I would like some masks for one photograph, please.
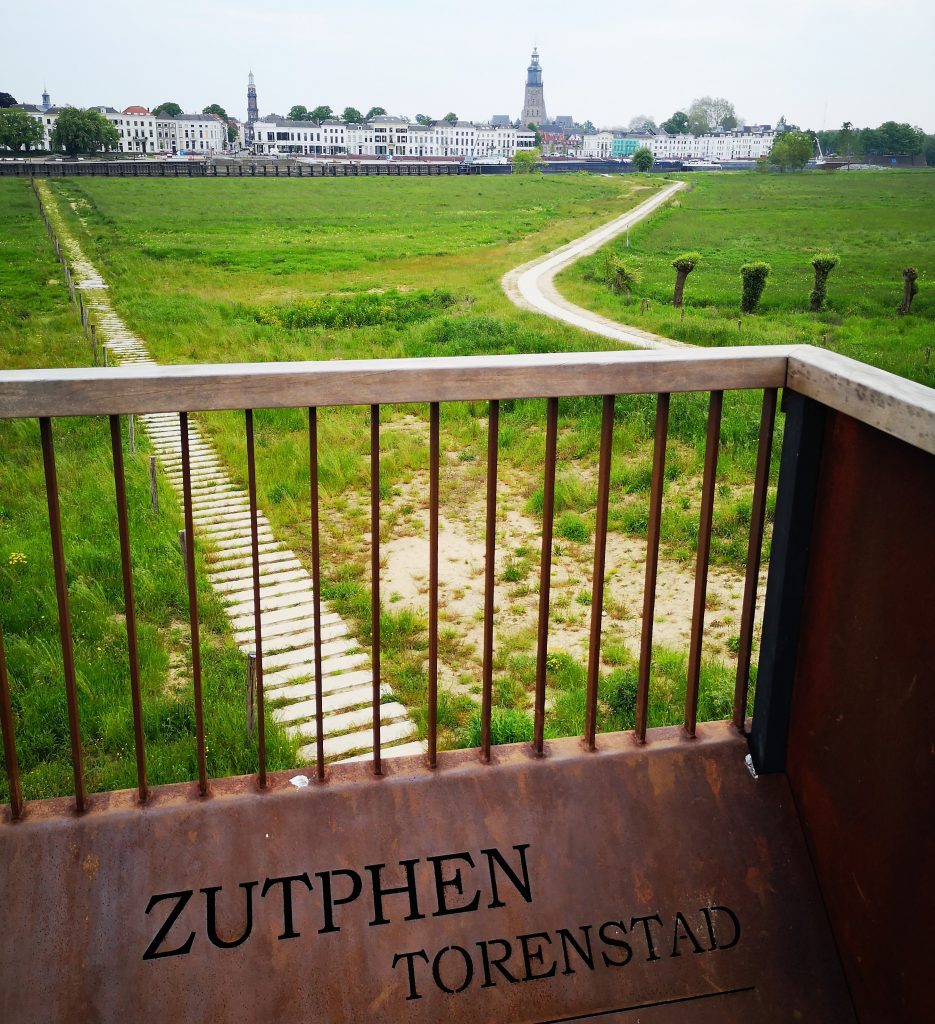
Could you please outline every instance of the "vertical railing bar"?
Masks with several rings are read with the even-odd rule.
[[[615,395],[605,395],[603,400],[598,478],[598,492],[596,517],[594,561],[591,604],[591,612],[585,729],[585,742],[589,750],[595,750],[596,740],[598,689],[600,666],[600,654],[606,550],[606,544],[612,452]]]
[[[43,455],[53,561],[58,609],[60,637],[62,651],[75,789],[76,809],[80,812],[85,810],[86,802],[75,667],[66,570],[62,535],[51,418],[43,417],[39,421]]]
[[[380,601],[380,408],[377,403],[370,406],[371,444],[371,596],[373,688],[372,703],[373,727],[373,774],[378,775],[382,774],[381,755],[381,690]]]
[[[692,619],[692,627],[687,672],[684,728],[687,735],[694,739],[696,729],[708,569],[720,432],[720,426],[724,391],[716,390],[710,394],[704,471],[699,526]]]
[[[745,585],[742,606],[733,716],[733,724],[740,731],[744,730],[748,695],[750,666],[759,574],[761,559],[777,397],[777,388],[766,388],[763,395],[756,471],[752,504]]]
[[[324,741],[322,660],[321,617],[321,589],[318,446],[317,407],[309,407],[310,516],[311,520],[313,593],[313,623],[316,715],[316,764],[317,776],[320,781],[325,779]]]
[[[0,626],[0,731],[2,738],[5,765],[9,788],[10,809],[12,820],[20,819],[24,807],[19,769],[15,743],[14,726],[10,696],[8,676],[3,639],[2,623]]]
[[[258,525],[254,429],[253,409],[245,409],[245,417],[251,538],[253,592],[254,606],[254,646],[256,654],[255,673],[257,715],[258,759],[258,784],[261,789],[267,786],[266,769],[265,722],[264,703],[262,629]]]
[[[196,728],[196,736],[199,788],[201,795],[207,795],[207,778],[201,670],[200,638],[194,552],[194,534],[188,424],[188,414],[182,411],[179,415],[182,464],[185,535],[185,567],[189,607],[189,614],[192,648],[192,667]]]
[[[499,400],[489,400],[486,505],[485,589],[484,598],[481,733],[482,760],[486,763],[490,762],[491,739],[493,648],[493,622],[495,575],[497,476],[499,419]]]
[[[144,804],[149,796],[146,774],[146,762],[142,715],[142,705],[136,616],[127,499],[120,419],[120,415],[110,415],[110,424],[113,460],[116,503],[128,648],[128,656],[139,801]]]
[[[438,402],[431,402],[430,407],[430,454],[429,521],[429,648],[428,671],[428,754],[430,767],[435,768],[437,763],[438,661],[438,614],[439,494],[439,429],[440,407]]]
[[[534,709],[534,749],[538,755],[542,755],[544,747],[544,728],[550,599],[556,462],[558,398],[552,397],[547,400],[547,414],[544,474],[539,606],[538,615],[536,674]]]
[[[635,721],[635,736],[639,743],[645,743],[648,712],[649,687],[651,671],[653,630],[661,520],[670,398],[669,393],[660,393],[657,398],[653,461],[647,541],[640,652]]]

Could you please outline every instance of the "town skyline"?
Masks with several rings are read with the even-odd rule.
[[[94,0],[80,12],[59,0],[49,0],[41,53],[27,47],[7,55],[1,87],[23,103],[37,103],[45,84],[57,105],[154,106],[170,99],[192,113],[216,102],[239,120],[246,120],[246,77],[251,68],[256,76],[260,115],[287,112],[292,105],[370,108],[383,105],[389,113],[412,117],[420,112],[439,119],[452,110],[465,120],[482,122],[499,113],[518,119],[529,56],[534,44],[541,54],[548,113],[605,126],[625,125],[636,114],[650,115],[659,123],[700,95],[724,95],[747,123],[775,123],[781,116],[814,130],[839,127],[843,120],[867,127],[892,118],[932,130],[935,123],[924,71],[935,15],[917,0],[908,0],[899,20],[890,18],[880,0],[830,0],[819,10],[801,0],[765,3],[755,15],[727,0],[713,0],[702,13],[682,0],[675,0],[665,16],[616,10],[585,0],[569,24],[566,10],[550,0],[539,5],[537,23],[479,0],[468,23],[450,19],[421,0],[403,0],[391,12],[369,0],[326,15],[294,0],[279,0],[263,11],[236,0],[223,7],[209,0],[194,8],[169,0],[157,20],[108,0]],[[27,31],[28,12],[14,9],[6,19],[13,38],[17,22]],[[148,59],[128,60],[144,37]]]

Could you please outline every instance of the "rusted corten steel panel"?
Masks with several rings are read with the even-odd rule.
[[[586,753],[577,739],[548,743],[545,758],[533,757],[531,745],[493,749],[493,765],[481,765],[476,751],[441,754],[435,773],[414,759],[384,762],[385,777],[375,779],[364,764],[335,769],[329,782],[294,788],[285,774],[272,774],[266,794],[244,779],[213,783],[211,796],[199,800],[194,785],[155,790],[151,805],[139,810],[131,793],[92,798],[84,816],[34,803],[21,823],[0,822],[0,878],[4,899],[0,947],[0,1018],[6,1023],[215,1021],[521,1024],[579,1020],[713,1022],[854,1021],[785,777],[752,778],[744,765],[745,743],[727,724],[700,725],[694,741],[677,729],[651,731],[643,748],[628,734],[598,737],[598,752]]]
[[[827,426],[794,691],[787,768],[861,1022],[914,1022],[931,1019],[931,897],[935,875],[935,554],[935,458],[842,414],[832,414]]]

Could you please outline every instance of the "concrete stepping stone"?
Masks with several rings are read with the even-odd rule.
[[[323,745],[326,759],[339,758],[356,751],[372,750],[372,730],[368,729],[361,732],[348,733],[338,736],[326,736]],[[411,739],[415,733],[415,727],[411,721],[403,720],[381,727],[381,757],[383,743],[390,744],[396,741]],[[314,760],[316,753],[315,744],[299,748],[299,756]],[[372,755],[367,755],[367,759],[372,759]]]
[[[364,705],[374,697],[373,679],[356,686],[346,686],[331,693],[322,692],[322,714],[327,715],[334,711],[344,711]],[[269,701],[279,701],[287,698],[297,702],[275,708],[272,714],[277,715],[281,711],[285,712],[293,708],[311,706],[311,713],[307,717],[314,718],[314,703],[315,688],[314,683],[297,683],[283,692],[274,691],[266,696]],[[380,687],[380,692],[388,696],[392,695],[390,689],[384,682]],[[276,721],[294,721],[295,719],[282,718]]]
[[[274,671],[280,666],[268,664],[271,658],[264,657],[264,677],[269,687],[276,687],[285,682],[298,679],[307,680],[314,677],[314,651],[309,648],[302,652],[288,652],[304,654],[301,660],[283,662],[280,671]],[[327,676],[346,672],[349,669],[357,669],[369,663],[369,657],[363,652],[348,654],[336,654],[329,656],[323,647],[322,677],[324,681]]]
[[[311,582],[303,572],[302,577],[280,583],[267,583],[265,578],[260,578],[260,601],[264,602],[270,598],[277,597],[287,597],[291,594],[305,594],[312,595]],[[224,594],[224,600],[233,605],[241,604],[248,600],[253,601],[253,588],[252,583],[249,588],[242,591],[234,591]]]
[[[271,673],[278,669],[304,665],[307,672],[309,665],[314,665],[314,646],[292,646],[267,653],[265,640],[264,642],[264,670]],[[332,671],[350,666],[344,663],[346,658],[352,655],[348,654],[358,648],[357,640],[337,637],[330,640],[322,642],[323,674],[326,670],[324,662],[328,662]],[[253,646],[252,640],[239,645],[242,650],[249,651]]]
[[[323,697],[322,702],[323,716],[345,711],[359,707],[370,706],[373,698],[372,686],[358,686],[344,689]],[[273,709],[272,716],[278,722],[285,724],[314,719],[316,715],[316,700],[307,699]],[[391,692],[384,683],[381,687],[381,693],[385,696],[390,696]]]
[[[260,591],[260,610],[264,614],[292,609],[300,609],[308,622],[312,622],[314,614],[314,594],[309,586],[305,585],[303,589],[284,594],[266,593],[261,578]],[[229,615],[237,617],[252,616],[255,612],[254,594],[251,588],[247,593],[225,609]],[[324,605],[320,614],[325,615]]]
[[[312,630],[276,632],[274,626],[269,630],[263,630],[263,639],[262,648],[265,658],[269,655],[288,652],[300,648],[314,646],[314,636]],[[322,646],[324,651],[326,645],[348,634],[348,625],[335,615],[334,620],[322,625]],[[235,642],[241,650],[248,651],[255,650],[256,646],[253,628],[235,634]],[[356,646],[356,642],[347,641],[350,647]],[[300,623],[306,627],[308,623]]]
[[[296,585],[300,587],[311,586],[311,579],[303,568],[280,573],[261,574],[261,585],[265,592],[276,593],[278,587]],[[245,600],[248,596],[252,598],[252,581],[249,588],[245,587],[242,581],[232,581],[215,586],[224,601],[239,602]]]
[[[220,582],[231,580],[242,580],[246,578],[252,578],[253,572],[251,567],[240,567],[219,571],[213,571],[208,574],[213,583],[216,580]],[[302,569],[301,563],[294,558],[269,564],[278,566],[274,571],[278,572],[290,569]],[[260,559],[261,567],[261,579],[263,575],[262,566],[266,564],[262,555]]]
[[[423,755],[427,752],[428,747],[426,742],[421,740],[390,746],[384,746],[381,736],[381,762],[391,758],[405,757]],[[373,754],[372,750],[366,753],[353,756],[342,759],[342,763],[373,761]],[[314,747],[313,752],[314,759]]]
[[[314,674],[305,673],[291,678],[288,682],[277,681],[270,684],[264,672],[264,685],[267,696],[270,701],[278,702],[287,699],[315,696]],[[326,674],[323,666],[322,689],[323,698],[340,693],[345,690],[363,686],[372,689],[372,675],[367,669],[354,669],[330,674]]]
[[[338,713],[325,717],[323,723],[325,737],[352,730],[368,729],[372,721],[372,708],[368,706],[357,710]],[[397,702],[381,704],[381,724],[389,724],[408,717],[407,709]],[[288,726],[286,730],[291,736],[313,739],[317,734],[315,721],[310,721]],[[412,725],[407,720],[406,725],[412,730]]]

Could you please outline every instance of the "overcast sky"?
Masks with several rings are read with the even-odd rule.
[[[722,95],[733,102],[740,117],[750,123],[774,123],[780,116],[811,129],[839,127],[844,119],[865,127],[895,118],[935,132],[935,93],[931,66],[935,49],[935,5],[929,0],[684,0],[629,5],[618,0],[541,0],[519,4],[489,0],[450,5],[436,0],[251,0],[164,0],[143,4],[112,0],[44,0],[37,6],[10,4],[5,11],[0,86],[22,102],[40,102],[44,81],[56,104],[125,106],[174,100],[190,112],[216,101],[241,120],[246,116],[246,78],[251,66],[256,77],[260,113],[284,113],[294,104],[387,108],[391,114],[441,116],[452,110],[464,119],[485,120],[497,112],[519,117],[526,69],[533,43],[540,49],[548,114],[567,114],[603,126],[623,124],[641,112],[662,120],[700,95]]]

